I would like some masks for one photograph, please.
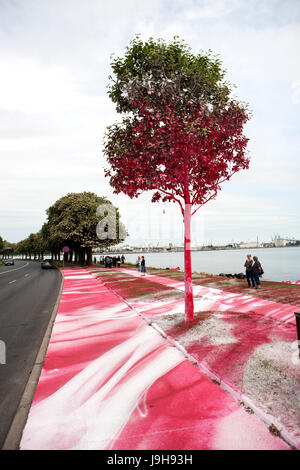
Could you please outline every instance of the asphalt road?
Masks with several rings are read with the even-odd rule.
[[[0,449],[1,449],[14,417],[48,325],[58,295],[61,282],[61,273],[56,269],[42,270],[39,262],[23,261],[15,261],[15,266],[0,266],[0,342],[0,390]],[[3,361],[3,344],[5,344],[5,357]]]

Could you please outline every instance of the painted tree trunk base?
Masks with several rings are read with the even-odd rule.
[[[184,221],[184,226],[185,230],[184,237],[184,271],[185,293],[185,314],[187,322],[192,322],[194,319],[194,312],[193,291],[192,282],[191,259],[191,204],[185,204]]]

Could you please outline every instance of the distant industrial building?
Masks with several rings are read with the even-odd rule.
[[[240,248],[257,248],[261,246],[257,241],[252,241],[254,242],[245,242],[247,243],[241,242],[239,245]]]
[[[277,247],[282,247],[286,246],[287,242],[286,243],[286,239],[279,238],[275,238],[274,243],[276,248]]]

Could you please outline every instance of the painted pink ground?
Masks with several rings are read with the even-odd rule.
[[[178,293],[183,287],[183,283],[167,279],[168,289],[174,290],[174,298],[169,291],[162,290],[160,282],[164,282],[165,277],[149,275],[142,277],[134,271],[118,270],[110,275],[104,272],[103,278],[107,284],[120,295],[141,314],[162,328],[168,336],[183,345],[185,349],[201,366],[213,373],[214,378],[226,384],[241,397],[243,393],[252,398],[252,402],[264,410],[266,414],[274,416],[271,420],[279,428],[283,427],[289,430],[292,439],[299,442],[299,427],[300,411],[298,406],[300,377],[298,368],[292,364],[292,359],[298,352],[296,326],[290,321],[279,320],[276,314],[283,304],[269,302],[269,307],[274,316],[265,314],[268,303],[264,300],[264,308],[261,313],[255,313],[251,308],[254,302],[261,302],[260,298],[248,296],[249,309],[244,301],[242,307],[235,295],[232,302],[228,302],[232,293],[215,289],[207,295],[194,299],[196,313],[193,325],[187,325],[184,319],[184,304]],[[158,285],[159,296],[153,295],[156,281]],[[137,281],[129,282],[130,290],[126,285],[126,277]],[[215,290],[219,297],[215,302]],[[287,306],[292,310],[295,306]],[[222,293],[225,300],[223,305]],[[239,308],[245,312],[239,312]],[[101,271],[98,276],[102,277]]]
[[[237,294],[218,289],[197,285],[193,284],[193,296],[201,298],[201,302],[195,303],[195,311],[217,310],[224,311],[236,311],[245,313],[254,312],[261,315],[285,322],[295,324],[295,306],[271,301],[248,295]],[[144,276],[154,282],[183,291],[184,291],[184,283],[152,274]],[[124,269],[117,270],[132,276],[138,277],[141,275],[134,270]],[[173,303],[178,309],[178,300]],[[151,310],[151,315],[155,314],[155,310]]]
[[[64,273],[64,286],[58,312],[41,375],[20,445],[21,449],[189,449],[289,449],[282,440],[270,434],[264,424],[253,415],[247,414],[234,399],[189,362],[179,350],[170,346],[166,340],[114,294],[84,269],[65,268]]]

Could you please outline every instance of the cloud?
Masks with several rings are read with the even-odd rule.
[[[19,111],[29,113],[59,112],[64,111],[77,110],[83,107],[94,107],[103,105],[103,97],[90,96],[79,92],[73,89],[72,81],[68,76],[66,70],[61,67],[47,67],[39,64],[33,60],[29,59],[0,59],[0,67],[1,71],[0,80],[0,108],[11,111]]]
[[[209,1],[203,1],[200,6],[196,3],[189,7],[184,13],[184,18],[189,21],[201,20],[203,19],[218,18],[225,14],[229,14],[236,6],[236,2],[230,2],[230,6],[227,1],[220,0],[216,0],[213,2]]]
[[[299,38],[299,2],[290,0],[288,9],[285,2],[221,0],[216,2],[195,0],[155,0],[151,2],[141,2],[137,0],[103,2],[74,0],[46,0],[42,2],[14,0],[0,2],[0,148],[4,178],[1,185],[0,195],[12,215],[6,212],[2,236],[13,241],[23,238],[45,220],[45,209],[67,192],[93,191],[106,196],[123,211],[130,227],[132,239],[145,241],[145,236],[152,240],[172,238],[177,241],[182,238],[181,216],[177,207],[168,205],[164,217],[160,205],[150,204],[150,197],[144,195],[138,200],[132,200],[122,195],[115,195],[103,173],[105,162],[101,154],[103,135],[106,127],[120,118],[106,92],[110,67],[110,54],[123,55],[126,47],[135,34],[141,33],[143,39],[162,37],[169,41],[177,34],[191,45],[194,52],[211,49],[219,55],[227,71],[227,78],[238,86],[235,92],[239,99],[248,100],[254,116],[246,127],[251,155],[250,170],[235,175],[214,201],[204,208],[194,220],[195,231],[216,239],[247,238],[247,219],[254,233],[262,228],[267,238],[272,227],[276,226],[281,233],[288,226],[291,234],[300,237],[300,224],[297,215],[297,202],[299,198],[299,117],[298,113],[300,65],[298,50]],[[134,234],[137,214],[141,223],[140,234]],[[13,213],[14,208],[24,214],[28,214],[27,221]]]
[[[294,80],[291,86],[293,90],[292,100],[293,104],[299,104],[300,102],[300,80]]]

